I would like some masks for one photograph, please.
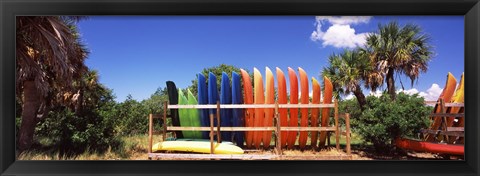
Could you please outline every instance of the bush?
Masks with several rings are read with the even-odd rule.
[[[398,137],[413,137],[420,129],[428,127],[429,120],[428,116],[432,112],[432,108],[425,105],[424,103],[424,99],[416,94],[414,95],[408,95],[403,93],[399,93],[395,101],[391,100],[389,95],[386,93],[379,97],[371,96],[367,97],[367,103],[366,108],[362,113],[358,105],[353,99],[342,103],[342,110],[351,113],[353,131],[362,136],[367,142],[371,142],[374,146],[377,152],[384,153],[393,151],[394,139]]]

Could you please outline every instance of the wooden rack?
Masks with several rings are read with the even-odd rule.
[[[465,116],[464,112],[456,113],[446,113],[447,109],[447,108],[451,108],[455,107],[460,108],[464,108],[464,103],[445,103],[443,99],[439,99],[441,100],[439,102],[435,101],[426,101],[425,103],[428,105],[433,106],[437,105],[440,109],[440,113],[432,113],[429,117],[436,118],[441,118],[441,122],[440,129],[422,129],[421,132],[423,134],[435,135],[435,137],[439,142],[438,138],[443,135],[443,139],[448,143],[451,143],[450,137],[455,137],[455,138],[456,143],[460,142],[460,139],[464,137],[464,127],[448,127],[447,124],[447,118],[464,118]]]
[[[310,160],[319,159],[352,159],[350,141],[351,136],[350,127],[350,116],[348,113],[340,115],[338,112],[338,102],[336,99],[333,104],[278,104],[278,101],[274,104],[220,104],[218,101],[216,105],[169,105],[165,102],[163,116],[158,114],[149,114],[149,147],[148,151],[149,159],[156,158],[164,158],[183,159],[187,158],[198,159],[200,158],[205,159],[276,159],[280,158],[285,159],[291,158],[298,159],[306,159]],[[329,133],[334,132],[335,134],[336,148],[338,151],[340,148],[339,140],[341,135],[346,136],[346,156],[284,156],[282,150],[280,143],[281,135],[280,131],[325,131]],[[210,131],[210,137],[211,149],[210,154],[179,154],[151,153],[153,142],[152,138],[154,133],[153,124],[153,118],[163,118],[163,140],[165,141],[167,132],[176,131]],[[275,139],[275,155],[251,155],[247,154],[237,155],[220,155],[214,154],[214,135],[217,135],[217,143],[221,142],[220,131],[274,131]],[[322,127],[281,127],[280,124],[278,109],[281,108],[334,108],[334,126]],[[220,127],[220,109],[234,109],[237,108],[245,109],[254,108],[275,108],[274,119],[274,126],[270,127]],[[210,127],[188,127],[168,126],[166,125],[167,111],[170,109],[183,109],[216,109],[216,114],[210,114]],[[344,132],[340,131],[339,124],[339,118],[345,118],[346,131]],[[214,118],[216,118],[218,122],[216,128],[214,126]],[[329,134],[328,136],[328,144],[330,144]]]

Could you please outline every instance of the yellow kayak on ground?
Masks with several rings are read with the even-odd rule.
[[[164,141],[154,144],[152,147],[152,152],[163,151],[177,151],[183,152],[206,153],[210,153],[210,141]],[[214,154],[242,154],[245,152],[240,147],[233,145],[230,143],[220,143],[214,142]]]

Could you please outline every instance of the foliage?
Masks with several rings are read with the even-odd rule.
[[[98,94],[101,94],[99,101],[95,102],[95,104],[88,104],[88,107],[84,107],[83,111],[80,115],[67,106],[60,105],[53,108],[48,114],[47,118],[43,118],[37,126],[36,131],[37,138],[47,137],[52,140],[53,145],[59,147],[61,153],[66,154],[80,153],[91,148],[100,151],[105,151],[110,146],[117,147],[120,145],[114,129],[116,118],[114,114],[112,113],[115,105],[114,98],[111,90],[104,88],[106,89],[96,90]]]
[[[419,76],[421,72],[426,72],[428,69],[428,63],[431,59],[433,55],[433,50],[429,43],[430,39],[429,35],[422,33],[422,30],[420,26],[413,24],[408,24],[401,26],[396,22],[391,22],[385,25],[379,25],[378,32],[372,33],[369,34],[366,39],[367,41],[365,50],[369,53],[372,62],[385,79],[387,86],[388,92],[395,100],[395,86],[394,71],[398,74],[402,74],[410,78],[412,86]],[[371,86],[375,89],[375,87],[381,86],[382,83],[376,82],[372,82]]]
[[[211,72],[216,76],[217,80],[217,89],[220,90],[221,83],[222,73],[223,72],[227,73],[231,81],[231,74],[232,72],[236,72],[237,74],[241,74],[240,70],[241,69],[232,65],[221,64],[221,65],[213,67],[205,68],[200,72],[202,74],[207,78],[208,78],[209,72]],[[192,84],[193,85],[189,86],[190,91],[195,95],[197,95],[198,92],[197,89],[198,80],[197,75],[193,81],[192,79]],[[250,74],[251,80],[253,80],[253,76],[254,75]],[[244,70],[248,72],[248,70],[244,69]],[[208,79],[207,79],[207,83],[208,83]],[[243,82],[242,85],[243,87]]]
[[[351,122],[352,130],[362,136],[366,142],[371,142],[378,152],[390,152],[394,145],[393,140],[398,137],[414,137],[419,130],[428,126],[429,121],[428,116],[432,112],[432,108],[425,105],[423,97],[418,97],[418,94],[413,95],[409,95],[402,93],[397,94],[397,100],[392,100],[389,94],[384,93],[381,97],[368,96],[366,109],[362,112],[353,99],[344,101],[341,103],[340,110],[351,114]]]
[[[117,130],[120,135],[127,135],[143,133],[147,133],[148,127],[148,118],[149,111],[146,106],[132,98],[129,94],[124,102],[117,104],[114,114],[116,114],[117,126]]]

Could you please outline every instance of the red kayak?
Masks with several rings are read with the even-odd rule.
[[[444,144],[436,143],[421,141],[412,140],[408,139],[398,138],[395,142],[397,147],[399,147],[404,149],[417,151],[422,152],[439,153],[443,154],[460,155],[464,155],[464,145]]]

